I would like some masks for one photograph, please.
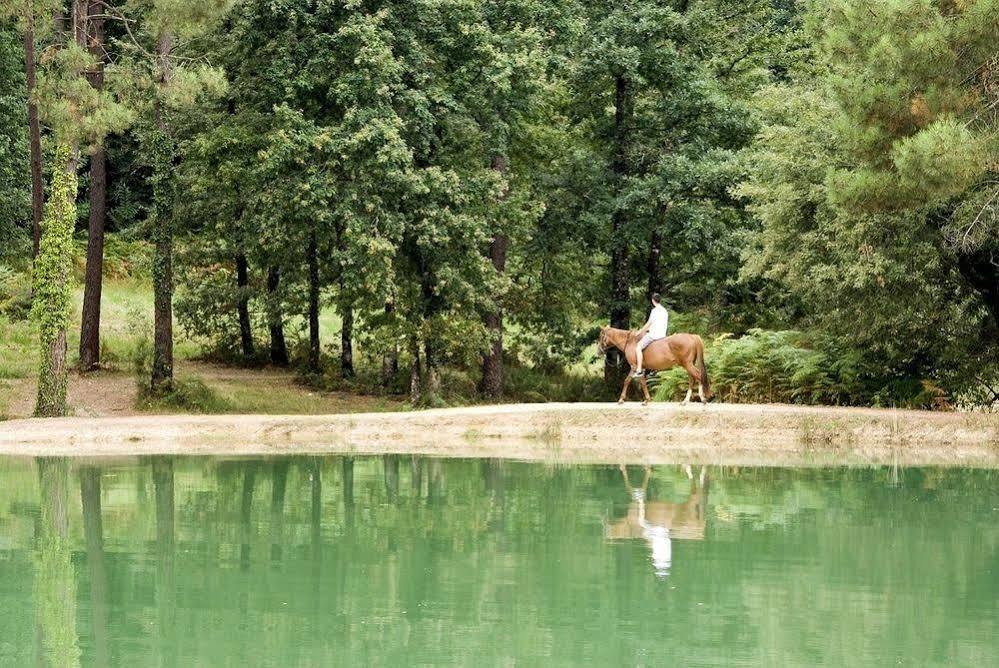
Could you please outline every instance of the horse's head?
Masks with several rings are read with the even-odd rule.
[[[609,326],[601,326],[597,346],[598,352],[601,354],[605,354],[611,345],[608,336]]]

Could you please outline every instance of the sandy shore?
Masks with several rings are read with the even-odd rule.
[[[185,415],[100,418],[31,419],[0,422],[0,454],[17,455],[120,456],[154,454],[225,455],[291,454],[295,453],[418,454],[452,457],[493,457],[556,462],[696,463],[726,465],[770,465],[879,464],[999,467],[999,416],[994,415],[824,407],[719,404],[679,406],[675,404],[625,405],[587,403],[506,405],[407,412],[317,416]]]

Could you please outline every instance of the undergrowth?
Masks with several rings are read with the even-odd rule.
[[[827,339],[794,330],[772,331],[754,329],[739,338],[724,336],[707,343],[705,361],[713,392],[717,400],[736,403],[773,403],[888,406],[911,408],[945,408],[949,406],[944,392],[931,381],[909,378],[886,378],[882,370],[874,367],[856,351],[842,348]],[[658,375],[651,383],[656,401],[670,401],[680,399],[687,392],[688,378],[684,370],[677,368]]]

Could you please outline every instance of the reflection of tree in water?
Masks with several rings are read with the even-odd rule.
[[[174,459],[170,468],[144,460],[142,468],[114,463],[114,475],[81,470],[82,523],[62,535],[77,536],[80,565],[76,607],[38,605],[35,623],[41,644],[46,609],[55,629],[79,629],[77,661],[98,666],[100,577],[94,575],[105,539],[109,548],[103,564],[112,587],[109,650],[112,665],[190,664],[200,657],[206,665],[294,665],[443,663],[461,656],[490,666],[545,646],[572,663],[663,663],[665,638],[687,637],[703,656],[670,645],[682,663],[725,663],[725,651],[745,652],[746,662],[766,663],[762,650],[801,665],[818,656],[833,664],[850,663],[841,638],[855,638],[856,656],[924,656],[927,663],[989,662],[988,649],[999,585],[994,568],[999,546],[994,520],[999,474],[986,471],[918,469],[901,470],[895,488],[889,468],[795,470],[711,467],[711,522],[686,529],[712,540],[682,544],[676,517],[692,504],[686,472],[656,466],[645,484],[642,467],[630,467],[628,483],[617,467],[547,466],[505,461],[443,461],[407,456],[293,458],[285,476],[281,532],[271,520],[281,472],[274,461]],[[33,464],[29,475],[10,466],[0,477],[0,527],[16,508],[31,508],[39,548],[55,514],[51,478],[39,492]],[[643,515],[648,525],[668,527],[673,550],[669,597],[649,585],[651,547],[636,518]],[[22,644],[17,665],[29,665],[34,643],[12,628],[0,640]],[[644,489],[643,508],[629,525],[623,488]],[[175,636],[161,620],[160,607],[172,597],[177,609]],[[697,610],[700,603],[713,619],[709,624],[666,611]],[[675,502],[669,522],[651,512],[660,499]],[[607,550],[600,537],[616,533],[634,544]],[[4,610],[31,595],[0,589]],[[274,543],[283,544],[281,569],[269,566]],[[81,521],[74,492],[69,489],[70,523]],[[607,507],[622,503],[607,526],[598,521]],[[49,652],[48,665],[74,665],[70,660]],[[47,570],[36,550],[40,591]],[[66,555],[57,573],[72,573],[73,564]],[[815,610],[789,623],[789,610]],[[144,507],[136,482],[147,479]],[[844,631],[827,640],[830,622]],[[32,528],[22,520],[25,547]],[[171,588],[164,568],[174,563]],[[730,639],[711,650],[720,633]],[[160,532],[176,524],[175,536]]]
[[[394,503],[398,499],[400,483],[399,474],[400,476],[399,455],[383,455],[384,482],[387,499],[389,503]]]
[[[676,539],[685,540],[703,540],[705,535],[708,483],[706,470],[702,467],[698,478],[695,478],[689,465],[684,467],[690,486],[687,498],[683,503],[677,503],[648,500],[647,495],[653,469],[649,466],[644,467],[642,483],[637,487],[632,486],[626,466],[622,464],[619,468],[627,491],[631,499],[626,516],[605,526],[605,538],[609,540],[644,539],[649,545],[654,572],[660,578],[668,577],[672,564],[672,541]]]
[[[176,595],[175,546],[175,507],[174,462],[172,457],[153,457],[152,464],[156,513],[156,600],[160,665],[169,666],[176,665],[176,652],[177,646],[176,629],[177,599]]]
[[[284,521],[285,501],[288,473],[290,462],[287,458],[275,459],[272,465],[272,488],[270,514],[271,560],[273,565],[279,565],[282,559],[284,543]]]
[[[37,458],[37,463],[41,501],[36,540],[34,593],[39,665],[63,668],[80,666],[80,652],[76,631],[76,608],[75,573],[71,560],[71,548],[69,536],[69,461],[65,458]]]
[[[81,499],[88,569],[90,578],[90,611],[94,650],[94,663],[99,666],[108,666],[110,660],[108,634],[108,578],[104,547],[101,496],[101,469],[96,466],[82,466],[79,471]]]

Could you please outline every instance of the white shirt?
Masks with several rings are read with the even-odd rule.
[[[663,338],[667,336],[668,320],[668,311],[660,304],[654,306],[649,317],[649,327],[648,334],[654,339]]]

